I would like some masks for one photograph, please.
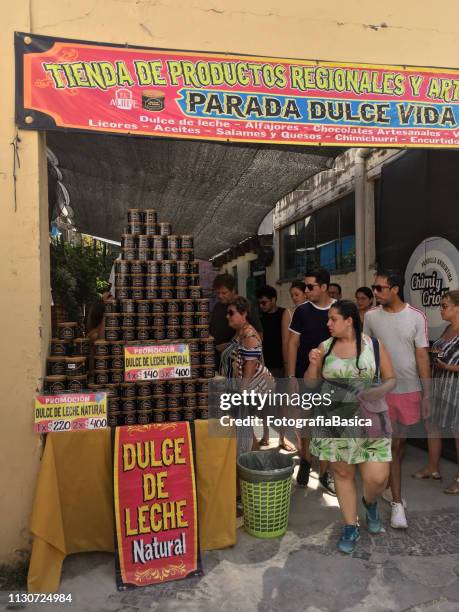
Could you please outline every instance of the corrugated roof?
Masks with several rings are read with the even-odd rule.
[[[293,190],[305,180],[325,168],[326,161],[337,154],[338,149],[301,146],[290,147],[173,140],[57,132],[48,132],[47,145],[57,157],[75,216],[75,224],[79,231],[119,241],[126,224],[128,208],[156,208],[159,212],[160,221],[171,221],[175,234],[194,234],[196,256],[206,259],[256,233],[260,223],[281,197]]]

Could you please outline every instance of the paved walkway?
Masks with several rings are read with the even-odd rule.
[[[336,543],[340,528],[340,515],[336,500],[321,489],[314,473],[307,490],[293,487],[289,529],[283,538],[271,540],[254,539],[239,528],[237,545],[232,548],[203,554],[204,575],[198,578],[119,593],[115,588],[113,555],[97,553],[74,555],[65,560],[61,591],[73,594],[74,602],[70,609],[80,612],[135,612],[147,610],[166,612],[184,611],[215,612],[341,612],[418,611],[459,612],[459,496],[450,497],[442,493],[442,483],[434,481],[416,481],[408,476],[426,460],[425,452],[409,446],[404,467],[404,494],[408,503],[409,528],[406,532],[393,530],[389,526],[385,534],[370,536],[362,527],[362,537],[354,554],[348,557],[336,552]],[[447,483],[455,475],[455,465],[446,461],[441,466]],[[389,505],[381,500],[380,505],[386,525],[389,517]],[[41,605],[27,608],[54,612],[57,607]]]

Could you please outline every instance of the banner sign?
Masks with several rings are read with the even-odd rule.
[[[63,431],[89,430],[107,428],[107,393],[86,393],[82,392],[56,395],[47,395],[37,396],[35,402],[35,415],[34,432],[38,434]]]
[[[144,586],[184,578],[201,573],[198,538],[197,511],[193,451],[190,425],[186,422],[117,427],[115,434],[114,459],[114,489],[118,588],[129,586]]]
[[[439,338],[448,323],[442,320],[440,307],[442,297],[447,292],[459,288],[459,251],[452,243],[441,237],[429,237],[418,245],[411,256],[405,274],[404,296],[410,304],[422,310],[426,314],[429,330],[429,339],[433,341]]]
[[[451,148],[459,146],[459,70],[324,62],[211,53],[161,50],[83,42],[16,33],[17,92],[16,121],[22,128],[51,130],[66,129],[172,138],[263,143],[387,147],[436,147]]]
[[[125,381],[153,380],[157,380],[179,378],[189,378],[191,373],[191,365],[190,361],[189,344],[169,344],[138,346],[125,346]]]

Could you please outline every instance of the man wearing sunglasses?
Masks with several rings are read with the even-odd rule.
[[[378,306],[368,311],[364,320],[364,333],[370,336],[379,338],[387,348],[397,377],[397,387],[385,397],[388,405],[393,430],[391,470],[390,474],[391,502],[391,527],[404,529],[408,527],[405,512],[406,505],[401,496],[401,464],[408,427],[417,423],[421,418],[427,418],[430,413],[430,365],[428,351],[429,343],[427,331],[427,321],[424,313],[404,302],[402,290],[405,281],[397,271],[379,271],[375,278],[375,283],[372,287]],[[389,502],[388,492],[382,496]]]
[[[317,348],[322,342],[331,336],[327,327],[329,309],[336,300],[330,298],[328,291],[330,280],[330,273],[323,268],[306,272],[304,281],[306,285],[305,294],[308,301],[300,305],[295,309],[289,329],[292,333],[289,336],[287,354],[287,375],[289,379],[290,393],[299,393],[298,379],[303,380],[304,374],[309,365],[309,353],[313,348]],[[304,430],[301,434],[300,447],[300,465],[297,476],[297,483],[301,486],[307,486],[309,479],[311,456],[309,449],[310,439]],[[335,495],[333,479],[327,469],[327,462],[320,462],[319,481],[326,490]]]
[[[277,305],[277,292],[274,287],[267,285],[255,291],[260,311],[260,318],[263,329],[263,349],[264,363],[275,379],[283,380],[285,376],[284,369],[282,345],[282,321],[285,308],[281,307]],[[295,451],[296,447],[285,438],[285,427],[280,427],[279,432],[279,447],[288,451]],[[260,447],[269,445],[269,428],[264,424],[263,432],[263,436],[259,443]],[[281,410],[281,416],[288,417],[286,408],[282,405]]]

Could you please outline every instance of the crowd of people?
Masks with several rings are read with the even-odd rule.
[[[428,435],[429,463],[413,474],[416,479],[441,478],[439,464],[443,432],[455,437],[458,458],[459,451],[459,290],[450,291],[441,298],[441,316],[447,325],[441,337],[430,347],[425,314],[403,300],[403,277],[395,271],[379,271],[372,287],[360,287],[355,291],[354,300],[343,299],[340,284],[330,282],[329,271],[319,269],[306,272],[304,280],[295,281],[290,285],[291,308],[278,306],[276,289],[267,285],[256,292],[258,308],[253,308],[247,299],[236,295],[234,278],[228,274],[217,275],[213,286],[217,300],[211,316],[210,333],[214,338],[220,373],[244,388],[265,392],[272,385],[286,381],[291,394],[326,384],[339,388],[354,400],[346,404],[372,417],[370,429],[363,436],[361,430],[337,434],[334,428],[295,430],[295,444],[288,439],[286,429],[279,429],[279,447],[288,451],[297,451],[300,458],[296,484],[307,487],[313,456],[319,460],[319,482],[331,494],[337,496],[344,524],[338,547],[342,552],[351,553],[360,537],[357,510],[356,470],[358,465],[363,485],[363,504],[369,533],[376,534],[383,530],[378,508],[378,497],[382,497],[391,504],[390,526],[396,529],[407,529],[406,502],[402,496],[401,473],[405,444],[409,427],[423,421]],[[238,429],[238,453],[269,444],[269,430],[265,423],[261,440],[256,439],[252,428]],[[443,491],[448,494],[459,494],[459,474]],[[289,412],[291,407],[280,406],[281,416]]]

